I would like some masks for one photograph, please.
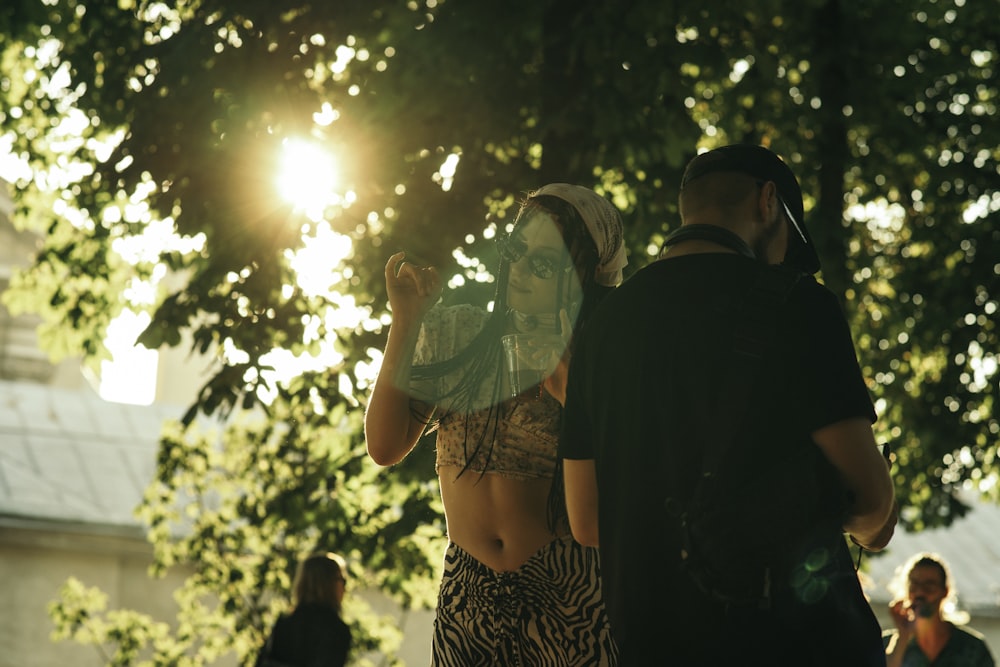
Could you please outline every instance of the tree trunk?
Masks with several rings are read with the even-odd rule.
[[[827,286],[844,301],[846,292],[851,286],[850,269],[847,265],[847,247],[849,231],[844,224],[844,177],[849,157],[844,109],[849,102],[848,85],[846,35],[843,29],[843,17],[839,0],[829,0],[815,12],[816,53],[819,59],[818,76],[818,87],[822,105],[819,111],[819,127],[816,135],[820,158],[817,177],[818,187],[817,206],[810,212],[809,229],[822,261],[822,277]]]

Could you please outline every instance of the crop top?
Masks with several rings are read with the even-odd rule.
[[[445,465],[455,465],[479,473],[493,473],[516,479],[552,478],[555,472],[561,405],[544,390],[538,397],[526,396],[503,400],[499,403],[495,431],[488,419],[489,407],[493,394],[493,383],[487,378],[477,393],[474,409],[467,421],[465,413],[444,411],[437,417],[436,470]],[[418,339],[413,362],[415,366],[449,359],[468,345],[486,322],[489,313],[470,305],[436,306],[426,314]],[[440,395],[460,379],[464,368],[427,384],[421,382],[422,393],[429,390],[433,395]],[[479,443],[484,429],[490,429]]]

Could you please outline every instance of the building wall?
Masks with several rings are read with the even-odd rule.
[[[152,561],[150,547],[137,531],[109,531],[103,535],[94,533],[94,528],[77,526],[1,519],[0,527],[0,588],[3,592],[4,604],[0,606],[0,663],[22,667],[52,667],[56,665],[73,665],[79,667],[99,667],[107,664],[97,649],[69,641],[52,642],[51,637],[54,627],[48,615],[48,606],[59,597],[60,589],[70,577],[75,577],[88,587],[99,587],[108,597],[108,609],[127,608],[146,613],[161,621],[173,621],[177,612],[171,593],[183,582],[183,572],[174,571],[161,580],[147,577],[147,569]],[[236,661],[230,660],[217,664],[232,665]]]
[[[182,586],[185,576],[184,570],[173,569],[162,579],[149,578],[147,570],[152,561],[151,548],[138,531],[114,529],[103,535],[94,534],[94,527],[24,521],[0,518],[0,587],[4,602],[0,607],[0,666],[53,667],[57,665],[72,665],[76,667],[102,667],[108,663],[96,648],[68,640],[55,642],[50,639],[55,628],[48,614],[48,606],[60,597],[60,589],[71,576],[79,579],[85,586],[98,588],[108,596],[107,609],[129,609],[148,614],[158,621],[174,623],[177,610],[172,593]],[[405,667],[429,665],[433,611],[404,612],[384,596],[352,590],[351,595],[364,595],[378,613],[388,615],[404,635],[399,655]],[[219,667],[236,667],[236,657],[230,654],[213,663]],[[373,664],[382,664],[381,656],[370,656]]]

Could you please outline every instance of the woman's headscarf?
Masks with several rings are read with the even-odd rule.
[[[598,252],[598,263],[595,274],[595,283],[608,287],[615,287],[623,281],[622,269],[628,264],[623,239],[623,226],[619,211],[612,203],[589,188],[565,183],[551,183],[529,194],[529,198],[544,195],[553,196],[566,201],[578,211],[596,245]]]

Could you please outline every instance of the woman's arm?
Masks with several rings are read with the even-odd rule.
[[[365,436],[369,455],[378,465],[392,465],[403,459],[414,447],[432,413],[432,408],[417,402],[411,410],[410,379],[413,355],[423,317],[440,294],[441,286],[435,269],[419,267],[403,261],[404,253],[397,253],[390,258],[385,269],[387,289],[393,316],[380,371],[372,389],[365,415]]]
[[[432,408],[414,401],[412,406],[409,385],[411,362],[417,334],[399,329],[393,324],[386,347],[381,368],[370,395],[364,423],[368,454],[377,464],[385,466],[397,463],[411,451],[425,428],[426,422],[417,416],[423,414],[428,421],[432,413]]]
[[[572,534],[575,540],[585,546],[599,546],[598,515],[598,492],[594,459],[575,460],[571,459],[563,459],[564,484],[568,517]]]

